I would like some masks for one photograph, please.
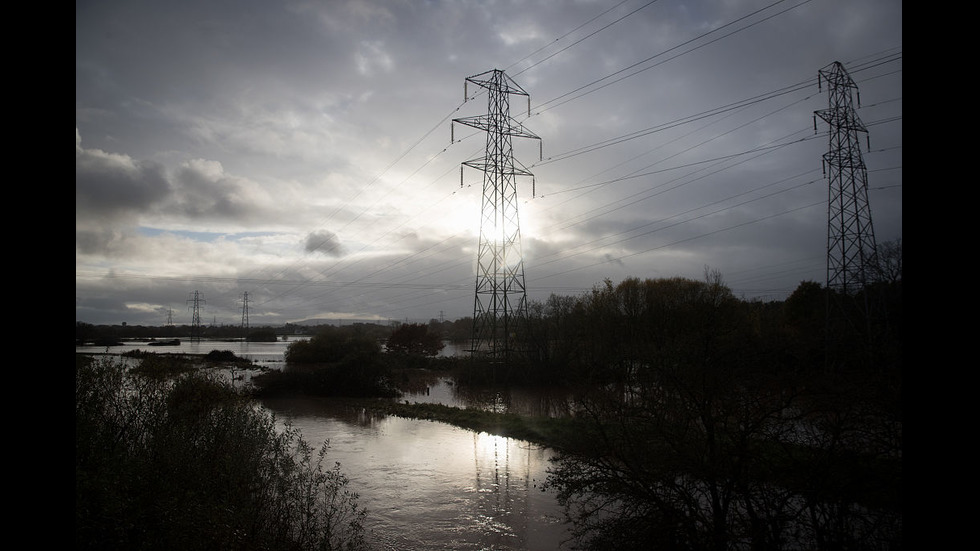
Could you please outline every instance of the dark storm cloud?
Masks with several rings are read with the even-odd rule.
[[[76,218],[123,218],[151,209],[169,196],[171,189],[164,168],[161,164],[150,161],[136,161],[124,155],[112,154],[97,150],[86,150],[81,147],[80,139],[76,130]]]
[[[243,222],[258,215],[263,209],[262,194],[253,192],[243,179],[226,175],[219,163],[197,160],[190,161],[176,168],[171,175],[161,163],[150,161],[138,161],[124,155],[110,154],[100,150],[83,148],[76,130],[76,225],[84,228],[103,227],[113,224],[136,225],[142,217],[153,216],[177,217],[193,223],[197,220],[239,220]]]
[[[304,247],[305,252],[315,252],[326,256],[340,258],[345,252],[340,240],[337,235],[326,230],[320,230],[307,236]]]

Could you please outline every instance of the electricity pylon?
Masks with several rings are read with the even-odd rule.
[[[853,94],[860,98],[856,85],[839,61],[819,71],[818,81],[828,81],[829,108],[815,113],[830,125],[830,150],[823,156],[829,180],[827,287],[848,295],[860,291],[878,278],[878,256],[868,196],[867,170],[860,149],[859,133],[867,133],[867,129],[855,112]]]
[[[247,335],[249,327],[248,308],[248,293],[244,291],[243,298],[243,302],[242,317],[241,326],[242,334],[243,338],[248,336]]]
[[[814,113],[829,124],[829,151],[823,155],[824,169],[829,181],[828,211],[827,272],[828,306],[828,337],[832,344],[847,335],[862,334],[870,341],[876,301],[867,291],[870,284],[880,280],[880,268],[868,194],[867,170],[862,157],[859,134],[869,132],[854,109],[854,98],[860,105],[860,96],[855,83],[840,62],[835,62],[818,71],[818,86],[824,81],[828,82],[829,108]]]
[[[188,302],[192,302],[192,317],[191,336],[193,342],[199,342],[201,337],[201,333],[200,306],[203,301],[199,295],[199,291],[194,291],[193,295],[193,299],[189,299]]]
[[[486,115],[454,119],[455,122],[487,132],[485,157],[465,161],[461,164],[484,171],[480,232],[477,260],[471,355],[495,361],[504,361],[514,355],[527,322],[527,303],[518,211],[516,177],[534,175],[513,156],[512,137],[541,139],[510,116],[510,95],[526,96],[530,113],[530,95],[501,70],[495,69],[464,79],[464,102],[467,94],[467,84],[471,83],[486,89],[488,94],[488,111]]]

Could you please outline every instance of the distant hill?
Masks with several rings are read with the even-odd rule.
[[[344,319],[342,320],[334,319],[314,318],[295,322],[290,322],[289,325],[296,325],[308,327],[321,325],[346,326],[352,325],[358,323],[379,325],[380,326],[384,326],[388,325],[388,322],[384,320],[368,319],[364,320],[350,319]]]

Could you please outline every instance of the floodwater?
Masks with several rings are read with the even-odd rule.
[[[154,341],[146,340],[125,341],[124,344],[109,347],[103,346],[76,346],[76,353],[103,354],[112,354],[117,355],[138,350],[146,352],[181,354],[206,354],[215,350],[229,350],[239,357],[245,358],[262,367],[282,368],[284,364],[284,355],[290,343],[309,339],[310,335],[296,335],[274,342],[249,342],[242,340],[214,340],[202,339],[196,342],[189,339],[180,339],[180,344],[155,346],[150,342],[162,342],[170,339],[160,338]],[[462,346],[447,342],[445,348],[440,352],[440,356],[463,355]]]
[[[557,550],[568,534],[554,495],[541,489],[552,452],[528,442],[465,430],[444,423],[367,414],[363,411],[337,409],[324,400],[312,399],[265,400],[265,406],[281,420],[300,430],[306,440],[315,447],[329,441],[328,461],[337,461],[359,497],[358,503],[368,511],[366,526],[370,540],[381,550]]]
[[[260,367],[281,368],[284,364],[284,354],[290,343],[299,340],[307,340],[308,336],[288,337],[286,341],[266,342],[248,342],[241,340],[232,341],[212,340],[202,339],[196,343],[189,339],[180,339],[180,344],[175,346],[170,345],[156,346],[149,344],[153,342],[160,342],[170,340],[164,337],[154,341],[140,340],[126,341],[121,345],[108,347],[104,346],[76,346],[76,353],[105,354],[117,355],[138,350],[162,354],[206,354],[215,350],[229,350],[239,357],[248,359]]]
[[[396,551],[449,550],[559,550],[569,534],[553,492],[543,490],[552,451],[529,442],[466,430],[438,422],[373,414],[318,398],[264,399],[263,404],[280,422],[296,428],[315,449],[328,441],[327,468],[337,461],[350,482],[350,489],[358,494],[358,504],[368,511],[365,525],[369,539],[377,549]],[[542,414],[559,414],[561,399],[542,393],[498,393],[464,394],[454,387],[450,379],[437,378],[422,392],[403,396],[401,400]],[[178,346],[149,346],[140,342],[109,348],[110,355],[137,349],[154,352],[205,354],[213,350],[229,350],[264,367],[280,368],[284,363],[283,355],[289,342],[253,343],[203,340],[197,343],[183,342]],[[105,347],[76,347],[76,352],[106,353]]]

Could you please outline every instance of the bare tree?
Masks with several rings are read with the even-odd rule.
[[[903,255],[902,246],[902,238],[898,238],[897,240],[881,243],[878,247],[879,264],[883,281],[889,283],[896,283],[902,281],[902,259]]]

